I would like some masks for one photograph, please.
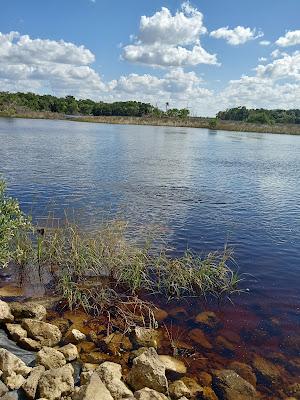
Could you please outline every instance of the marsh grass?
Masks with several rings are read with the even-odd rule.
[[[153,242],[157,239],[152,235],[144,233],[144,237],[138,237],[136,241],[129,240],[127,223],[118,220],[105,222],[98,229],[91,232],[84,231],[67,220],[55,227],[51,221],[43,228],[36,228],[34,234],[23,232],[15,236],[16,255],[14,261],[20,266],[31,265],[40,271],[44,268],[52,272],[55,290],[65,299],[67,307],[72,310],[82,308],[87,312],[96,315],[107,314],[109,321],[117,315],[126,327],[136,323],[153,327],[156,323],[153,312],[154,306],[142,300],[148,295],[162,296],[167,300],[188,297],[215,297],[219,299],[228,298],[240,291],[239,286],[241,278],[230,266],[234,265],[232,250],[226,248],[221,252],[211,252],[203,258],[188,250],[181,256],[171,257],[166,249],[154,250]]]

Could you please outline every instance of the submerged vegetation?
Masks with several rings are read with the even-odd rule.
[[[120,302],[124,304],[129,303],[140,309],[148,306],[139,299],[159,295],[167,299],[195,296],[205,297],[213,296],[219,299],[230,296],[239,290],[238,286],[240,278],[229,266],[232,261],[232,251],[226,249],[221,252],[212,252],[203,258],[188,251],[177,257],[171,257],[165,248],[155,249],[153,240],[139,238],[138,242],[128,239],[128,225],[121,221],[110,221],[102,224],[97,231],[87,232],[67,220],[59,227],[32,228],[26,217],[22,214],[16,201],[6,197],[2,183],[2,200],[0,207],[0,216],[5,215],[6,220],[13,224],[12,231],[2,230],[0,251],[2,255],[1,263],[5,266],[9,261],[15,264],[21,269],[27,267],[50,271],[53,277],[53,286],[58,293],[64,297],[70,309],[81,307],[94,314],[99,314]],[[13,201],[14,207],[7,211],[6,205]]]

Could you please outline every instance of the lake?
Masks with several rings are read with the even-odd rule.
[[[90,230],[103,219],[117,215],[127,219],[134,225],[141,226],[153,225],[159,228],[174,253],[181,253],[187,248],[201,253],[224,248],[225,243],[235,249],[235,257],[239,271],[246,274],[243,284],[249,291],[233,299],[235,305],[225,305],[223,312],[229,322],[239,325],[249,324],[249,311],[268,318],[275,317],[280,319],[284,336],[297,335],[299,340],[300,320],[299,275],[300,269],[300,136],[229,132],[200,129],[140,126],[104,125],[61,121],[6,119],[0,118],[0,171],[8,182],[10,194],[18,198],[24,210],[32,213],[34,218],[42,218],[50,209],[57,216],[61,216],[64,209],[75,210],[82,225]]]

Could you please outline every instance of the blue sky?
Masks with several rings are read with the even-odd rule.
[[[55,0],[42,2],[35,0],[3,0],[1,7],[0,26],[0,90],[27,91],[60,95],[72,94],[76,96],[108,101],[134,99],[150,102],[162,106],[167,100],[175,107],[189,107],[194,115],[212,115],[220,109],[238,105],[253,107],[284,108],[300,108],[300,0],[254,0],[250,1],[226,0],[195,0],[190,2],[149,0],[108,1],[104,0]]]

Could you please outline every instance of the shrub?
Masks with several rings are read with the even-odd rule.
[[[6,186],[4,181],[0,179],[0,267],[6,267],[11,260],[16,256],[19,248],[14,246],[14,239],[23,231],[27,231],[31,229],[31,224],[28,218],[24,214],[21,210],[18,201],[6,195]]]

